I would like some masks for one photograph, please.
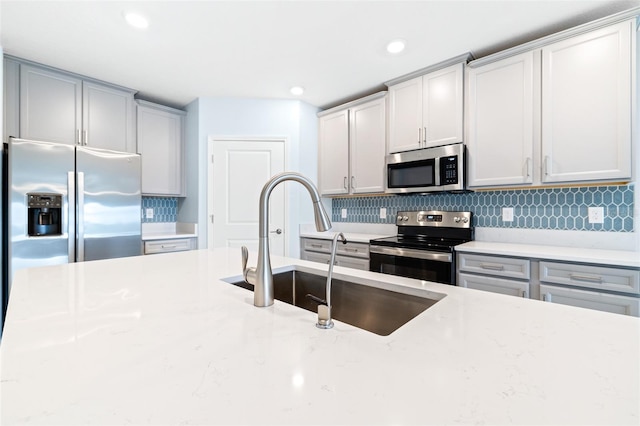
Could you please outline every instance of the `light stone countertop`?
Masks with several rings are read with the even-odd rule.
[[[636,424],[640,423],[640,318],[626,316],[338,267],[334,271],[335,278],[370,279],[380,287],[445,297],[386,338],[336,321],[333,330],[316,329],[316,314],[276,301],[272,307],[257,308],[252,305],[252,293],[219,280],[240,274],[240,250],[212,249],[71,264],[23,270],[16,273],[0,348],[0,424],[110,425],[189,424],[362,424],[547,424]],[[309,271],[327,270],[325,265],[295,259],[272,257],[276,271],[294,266]],[[255,263],[256,253],[250,254],[249,264]]]
[[[457,252],[511,256],[571,262],[575,262],[616,266],[636,268],[640,268],[640,252],[617,250],[605,250],[589,248],[577,248],[545,245],[523,244],[493,242],[474,241],[455,246]]]
[[[389,237],[396,234],[385,235],[364,233],[343,232],[343,234],[349,243],[350,242],[369,243],[371,239],[376,239],[380,238]],[[301,232],[300,236],[304,238],[312,238],[321,239],[332,240],[336,232],[334,231],[321,232],[313,231],[305,231]]]

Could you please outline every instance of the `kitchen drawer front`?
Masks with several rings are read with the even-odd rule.
[[[187,238],[185,239],[171,239],[165,240],[145,241],[144,246],[144,255],[149,254],[164,253],[182,251],[190,250],[193,248],[192,239]]]
[[[548,302],[562,304],[620,314],[633,316],[637,317],[640,316],[640,298],[636,297],[610,294],[570,288],[559,287],[542,284],[540,286],[540,300]]]
[[[336,256],[336,265],[356,269],[369,271],[369,259],[351,257],[341,256]]]
[[[539,266],[540,270],[540,281],[559,284],[620,292],[635,294],[640,294],[640,271],[636,270],[606,267],[583,265],[570,264],[541,261]]]
[[[336,249],[336,253],[340,255],[347,256],[369,259],[369,244],[365,243],[359,243],[347,242],[347,244],[344,244],[338,241],[338,245]]]
[[[331,246],[332,240],[316,239],[311,239],[305,238],[303,244],[303,250],[308,251],[320,252],[329,253],[331,252]]]
[[[491,275],[503,277],[514,278],[526,280],[530,280],[530,259],[503,257],[489,256],[461,253],[458,256],[458,270],[462,272],[467,272]]]
[[[330,254],[326,253],[320,253],[307,251],[303,251],[301,255],[301,259],[320,263],[328,264],[330,260]]]
[[[520,297],[529,298],[529,282],[512,280],[483,276],[462,273],[458,273],[458,286],[463,287],[491,292]]]

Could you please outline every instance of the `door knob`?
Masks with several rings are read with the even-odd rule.
[[[283,230],[282,232],[282,229],[279,228],[274,231],[270,231],[270,233],[274,233],[278,235],[282,234]]]

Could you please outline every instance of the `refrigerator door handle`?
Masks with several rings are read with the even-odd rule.
[[[76,261],[80,262],[84,260],[84,172],[77,172],[77,221],[77,257]]]
[[[76,239],[75,220],[75,201],[76,195],[75,186],[75,174],[72,170],[67,173],[67,183],[68,205],[67,218],[68,240],[68,262],[71,263],[75,262],[75,243]]]

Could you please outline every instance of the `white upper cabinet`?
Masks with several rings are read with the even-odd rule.
[[[183,122],[186,112],[144,101],[137,101],[137,129],[138,151],[141,155],[142,183],[142,195],[157,195],[180,196],[184,195],[183,144]]]
[[[349,177],[349,109],[332,113],[319,118],[319,180],[320,190],[322,195],[339,195],[349,193],[348,181]]]
[[[386,100],[384,97],[350,108],[350,160],[351,170],[350,185],[352,193],[380,193],[384,191],[385,152],[386,116]]]
[[[632,60],[633,56],[631,36],[635,34],[632,20],[621,23],[562,41],[542,48],[542,182],[584,181],[614,179],[626,179],[631,177]]]
[[[125,152],[136,152],[135,133],[135,118],[133,93],[93,82],[83,82],[83,132],[84,142],[87,146]]]
[[[401,152],[418,149],[423,147],[422,130],[422,107],[423,77],[418,77],[411,80],[389,87],[389,153]]]
[[[534,52],[528,52],[479,67],[470,69],[468,74],[469,118],[467,143],[468,161],[468,185],[471,187],[497,185],[510,185],[529,184],[533,183],[534,100]]]
[[[20,138],[75,144],[98,148],[129,152],[136,152],[133,91],[92,81],[86,81],[74,75],[28,64],[20,64],[20,99],[19,103],[20,117]]]
[[[325,196],[364,193],[381,193],[384,189],[384,172],[386,129],[386,100],[383,94],[377,94],[356,102],[352,106],[319,116],[319,185],[321,194]]]
[[[82,114],[81,110],[82,102],[82,80],[72,76],[46,69],[22,64],[20,70],[20,138],[31,139],[70,144],[79,143],[80,137]]]
[[[523,185],[539,185],[578,182],[599,182],[629,180],[632,176],[632,132],[634,107],[632,91],[635,79],[635,42],[634,19],[565,38],[558,42],[545,44],[527,52],[481,65],[470,63],[468,75],[469,119],[467,141],[469,156],[469,187],[481,187]]]
[[[464,63],[459,63],[412,79],[389,86],[389,153],[394,153],[459,142],[463,142],[463,77]]]

